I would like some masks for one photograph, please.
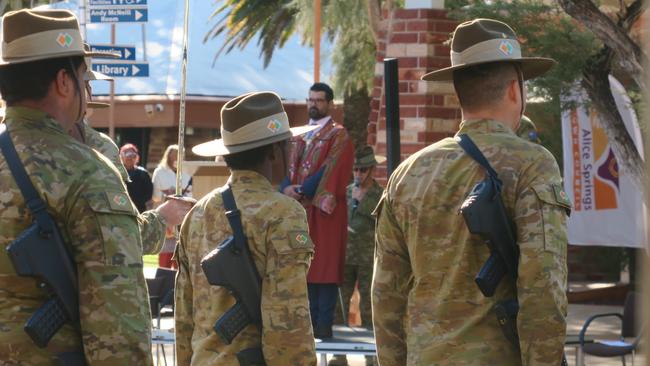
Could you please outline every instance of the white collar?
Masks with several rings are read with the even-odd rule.
[[[317,120],[311,119],[310,119],[308,124],[311,125],[317,125],[322,128],[331,118],[329,115]]]

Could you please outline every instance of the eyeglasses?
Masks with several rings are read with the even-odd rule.
[[[314,99],[310,98],[306,98],[306,102],[309,103],[315,104],[319,103],[318,104],[326,102],[326,99],[322,98],[318,98]]]
[[[354,168],[353,171],[356,172],[364,173],[368,171],[370,169],[366,167],[363,168]]]

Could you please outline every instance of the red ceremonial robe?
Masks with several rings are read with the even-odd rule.
[[[351,178],[354,154],[353,146],[345,128],[331,119],[310,138],[302,136],[291,139],[289,172],[291,184],[303,184],[306,178],[315,174],[321,167],[325,168],[313,199],[303,199],[302,203],[307,213],[310,235],[315,245],[315,254],[308,273],[307,279],[308,283],[342,283],[347,237],[347,213],[346,188]],[[321,202],[328,196],[334,196],[336,204],[334,211],[329,215],[320,209]]]

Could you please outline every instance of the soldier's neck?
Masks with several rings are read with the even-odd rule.
[[[70,117],[64,108],[47,96],[40,100],[23,100],[12,105],[35,109],[45,112],[56,120],[60,124],[64,131],[68,133],[73,126],[75,122],[68,117]]]
[[[497,108],[492,108],[473,111],[462,110],[462,117],[463,121],[468,120],[493,120],[498,121],[509,127],[511,130],[516,131],[517,126],[519,122],[519,119],[515,117],[513,112],[507,108],[495,107]]]

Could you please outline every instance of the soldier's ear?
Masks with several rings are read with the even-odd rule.
[[[67,93],[67,89],[72,81],[65,69],[60,69],[56,74],[52,82],[52,87],[54,92],[57,96],[64,97]]]

